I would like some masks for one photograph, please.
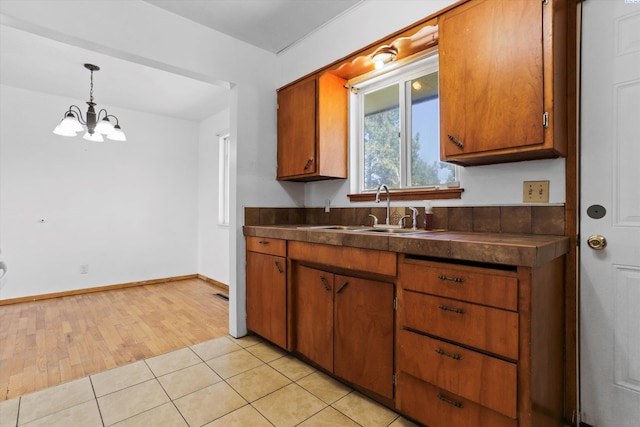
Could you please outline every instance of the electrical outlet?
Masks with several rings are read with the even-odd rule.
[[[523,181],[523,203],[549,203],[549,181],[548,180],[544,181]]]
[[[89,265],[87,264],[83,264],[81,265],[80,266],[80,274],[88,274],[89,270]]]

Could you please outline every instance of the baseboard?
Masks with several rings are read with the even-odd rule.
[[[223,289],[228,293],[229,291],[229,286],[221,282],[215,280],[203,275],[199,274],[196,277],[207,282],[213,285]]]
[[[193,275],[176,276],[167,278],[127,283],[111,285],[75,290],[54,293],[8,299],[4,300],[0,300],[0,306],[26,302],[30,302],[47,299],[78,295],[110,290],[114,290],[133,287],[163,283],[185,280],[198,278],[224,288],[228,291],[228,286],[216,281],[197,274],[191,274]]]

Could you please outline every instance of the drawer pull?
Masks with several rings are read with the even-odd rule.
[[[309,168],[312,164],[313,162],[313,158],[309,158],[305,166],[304,165],[304,169],[305,171],[309,169]]]
[[[457,408],[463,408],[463,404],[459,402],[454,401],[439,393],[438,392],[437,396],[439,399]]]
[[[448,311],[459,314],[463,314],[465,313],[464,309],[460,309],[451,307],[444,305],[440,305],[439,308],[440,309],[444,311]]]
[[[448,281],[452,281],[457,283],[461,283],[464,282],[464,279],[455,277],[450,277],[442,275],[440,275],[437,277],[441,280]]]
[[[445,351],[440,348],[438,348],[437,350],[436,348],[436,353],[449,357],[455,360],[460,360],[463,358],[459,355],[449,353]]]
[[[348,281],[344,283],[336,292],[336,294],[338,294],[342,292],[347,285],[349,285],[349,282]]]
[[[263,240],[259,241],[259,244],[263,245],[267,245],[270,243],[267,241],[261,241]]]
[[[279,273],[283,273],[284,272],[279,262],[278,261],[274,261],[274,263]]]
[[[321,276],[320,279],[322,283],[325,288],[326,291],[330,291],[331,289],[328,284],[327,281],[324,276]]]
[[[463,149],[464,149],[464,147],[463,143],[453,136],[452,135],[448,135],[448,139],[455,144],[458,148]]]

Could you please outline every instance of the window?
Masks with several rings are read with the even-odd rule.
[[[229,158],[230,138],[228,134],[226,134],[219,137],[219,201],[218,205],[219,209],[218,222],[220,225],[229,226],[229,181],[230,173]]]
[[[438,63],[437,54],[384,76],[355,85],[356,90],[352,90],[352,105],[356,111],[351,117],[351,126],[355,126],[357,133],[352,133],[357,143],[352,148],[358,160],[358,176],[354,190],[358,192],[374,191],[382,183],[393,189],[413,189],[431,187],[457,180],[457,167],[440,161],[439,134]]]

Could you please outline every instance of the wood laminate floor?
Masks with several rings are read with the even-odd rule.
[[[228,335],[228,302],[215,294],[227,294],[224,290],[199,279],[188,279],[179,281],[85,294],[10,305],[0,306],[0,401],[13,398],[130,363],[223,336]]]

